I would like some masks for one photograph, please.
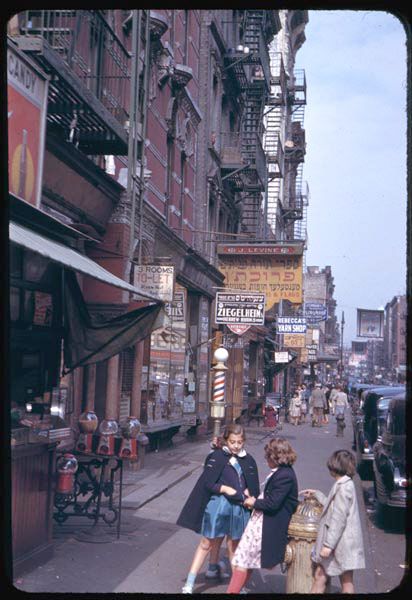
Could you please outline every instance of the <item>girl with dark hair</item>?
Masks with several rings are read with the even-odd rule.
[[[192,593],[196,577],[208,554],[216,555],[224,537],[227,536],[227,549],[231,560],[250,516],[250,508],[243,505],[244,501],[248,496],[257,494],[259,490],[258,471],[255,459],[244,450],[245,432],[241,425],[233,423],[226,427],[223,436],[223,447],[215,449],[207,456],[203,472],[182,509],[177,524],[203,535],[196,550],[182,593]]]
[[[323,511],[319,523],[317,538],[312,557],[314,564],[314,581],[312,586],[311,593],[324,593],[331,576],[339,576],[343,593],[354,593],[353,576],[353,570],[365,568],[364,550],[361,525],[355,487],[352,479],[356,472],[356,461],[352,452],[345,450],[336,450],[327,461],[327,466],[332,477],[336,480],[327,497],[318,490],[307,489],[300,492],[306,496],[313,495],[323,506]]]
[[[250,497],[244,501],[244,506],[254,509],[250,519],[235,552],[232,562],[233,570],[227,593],[239,593],[248,580],[252,573],[253,569],[262,568],[270,569],[284,560],[289,522],[298,504],[298,487],[295,473],[292,467],[297,457],[295,452],[287,440],[283,438],[274,438],[265,445],[265,455],[270,471],[262,486],[262,491],[258,498]]]

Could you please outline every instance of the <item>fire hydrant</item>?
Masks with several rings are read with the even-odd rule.
[[[301,501],[291,519],[288,530],[288,543],[286,548],[284,562],[287,570],[286,589],[286,593],[310,593],[313,581],[311,553],[314,544],[316,540],[319,522],[323,507],[314,496],[310,496]]]

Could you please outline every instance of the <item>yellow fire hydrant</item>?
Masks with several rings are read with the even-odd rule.
[[[317,534],[319,522],[323,507],[314,496],[310,496],[301,501],[291,519],[288,530],[288,534],[289,540],[286,549],[284,563],[287,569],[286,588],[286,593],[310,593],[313,581],[311,553]]]

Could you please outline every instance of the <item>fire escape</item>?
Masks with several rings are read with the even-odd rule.
[[[242,109],[243,114],[241,131],[238,138],[228,139],[230,146],[223,145],[224,150],[222,164],[223,178],[230,178],[236,183],[238,191],[242,191],[243,196],[242,203],[241,229],[253,239],[262,238],[264,221],[262,207],[262,198],[267,185],[267,169],[266,158],[263,146],[263,113],[269,95],[271,78],[266,36],[275,30],[275,25],[271,23],[266,13],[271,11],[255,10],[246,10],[244,15],[242,44],[231,50],[225,55],[225,69],[235,81],[238,91],[243,96]],[[226,160],[231,155],[231,161]]]
[[[103,11],[69,10],[32,10],[18,13],[20,35],[14,35],[13,39],[20,49],[31,55],[50,77],[47,118],[48,135],[71,142],[82,152],[89,155],[126,155],[128,150],[127,132],[125,128],[128,116],[125,110],[129,103],[130,87],[130,55],[108,23]]]
[[[302,177],[304,159],[306,148],[304,124],[304,114],[306,102],[306,81],[304,69],[294,70],[293,78],[288,83],[288,95],[287,100],[291,116],[285,144],[285,203],[280,205],[282,218],[288,238],[293,240],[296,230],[296,222],[304,219],[304,209],[307,205],[307,193],[304,193]],[[299,232],[304,230],[302,224]]]
[[[285,109],[287,101],[287,80],[281,52],[276,51],[273,45],[269,48],[271,79],[271,92],[269,97],[265,114],[265,130],[264,147],[268,168],[268,175],[265,225],[266,225],[265,239],[271,235],[276,236],[276,230],[279,199],[281,195],[281,181],[284,176],[284,161],[283,130],[285,119]]]

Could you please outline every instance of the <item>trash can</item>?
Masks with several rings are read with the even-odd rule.
[[[313,581],[313,577],[311,553],[314,544],[316,540],[319,522],[323,507],[313,495],[301,501],[291,519],[288,530],[288,542],[285,553],[285,557],[283,565],[287,572],[286,585],[286,593],[310,593]]]

